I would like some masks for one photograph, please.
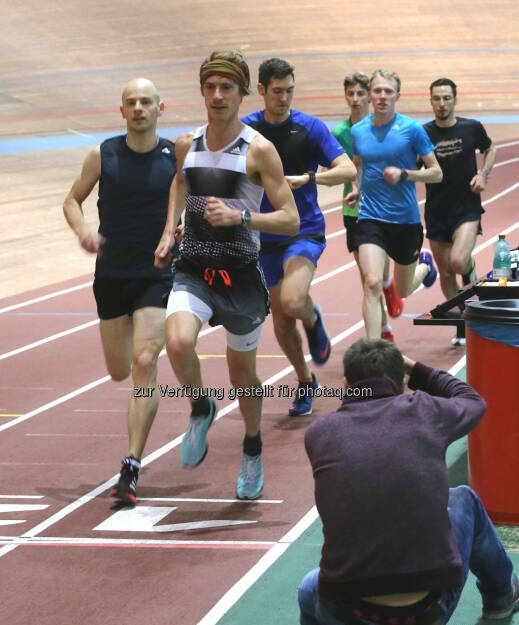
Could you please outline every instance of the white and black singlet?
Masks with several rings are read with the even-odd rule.
[[[213,227],[204,217],[205,199],[210,196],[219,197],[228,207],[242,211],[246,207],[252,212],[259,212],[263,193],[263,188],[251,182],[247,176],[246,165],[246,155],[252,141],[258,133],[248,126],[244,126],[241,132],[229,145],[218,151],[209,151],[206,141],[207,125],[196,129],[191,147],[185,158],[183,169],[187,189],[186,198],[185,229],[180,251],[182,257],[199,265],[224,268],[239,268],[257,261],[259,252],[259,231],[247,229],[244,225]]]

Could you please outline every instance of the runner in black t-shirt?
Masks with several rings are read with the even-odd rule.
[[[480,122],[455,116],[456,94],[456,85],[451,79],[441,78],[430,84],[431,103],[436,119],[424,125],[425,129],[435,147],[435,153],[443,173],[443,179],[440,184],[426,185],[425,219],[428,237],[440,275],[441,288],[447,299],[453,297],[459,290],[456,275],[461,273],[464,285],[475,279],[475,264],[471,256],[477,234],[481,233],[480,217],[483,212],[480,195],[485,188],[487,180],[495,159],[495,150],[484,128]],[[485,155],[483,166],[478,173],[476,159],[476,149]]]

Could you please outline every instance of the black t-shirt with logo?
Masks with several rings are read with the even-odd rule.
[[[481,201],[480,194],[473,193],[470,188],[470,182],[477,172],[476,151],[484,152],[490,147],[491,141],[481,123],[472,119],[457,117],[454,126],[444,128],[437,126],[434,120],[425,124],[424,128],[435,148],[435,154],[443,172],[443,179],[441,183],[426,185],[426,201],[425,208],[428,214],[439,217],[456,215],[467,211],[481,209]]]

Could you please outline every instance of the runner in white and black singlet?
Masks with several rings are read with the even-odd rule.
[[[170,207],[165,231],[156,252],[157,267],[167,263],[175,224],[185,208],[185,227],[179,258],[175,264],[173,289],[168,302],[166,334],[168,355],[179,382],[191,391],[191,412],[189,426],[181,444],[180,461],[182,466],[194,467],[201,463],[207,452],[207,432],[216,414],[215,389],[203,388],[199,361],[195,348],[199,331],[205,322],[223,325],[227,332],[227,360],[231,385],[244,393],[238,398],[245,425],[242,465],[236,488],[237,496],[242,499],[257,499],[263,488],[260,429],[262,388],[256,373],[256,351],[263,321],[268,311],[268,292],[258,263],[259,231],[294,236],[299,228],[298,213],[288,184],[284,178],[281,162],[274,146],[255,131],[240,122],[238,112],[243,96],[249,93],[249,69],[241,54],[231,51],[213,53],[200,67],[200,84],[208,115],[208,124],[192,133],[186,133],[177,139],[176,152],[179,168],[170,196]],[[258,212],[264,190],[275,209],[265,215]]]
[[[111,492],[122,504],[135,505],[137,481],[142,453],[158,407],[158,393],[155,389],[157,368],[156,361],[165,341],[165,319],[164,300],[171,287],[172,276],[170,267],[154,268],[154,251],[164,229],[168,207],[169,190],[176,171],[175,147],[173,143],[156,135],[157,120],[165,107],[154,85],[148,80],[140,78],[129,82],[123,92],[121,111],[127,125],[127,134],[107,139],[86,157],[80,176],[74,183],[64,203],[65,217],[86,251],[97,254],[94,290],[100,322],[100,331],[107,368],[112,378],[117,381],[127,378],[131,370],[134,385],[128,412],[129,452],[123,462],[120,477]],[[85,223],[81,206],[99,180],[99,231],[92,230]]]

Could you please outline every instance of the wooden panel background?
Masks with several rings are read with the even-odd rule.
[[[165,0],[161,2],[64,0],[52,2],[1,0],[0,15],[3,36],[0,41],[0,296],[6,296],[91,272],[94,260],[79,249],[62,216],[61,204],[89,148],[58,149],[49,151],[2,154],[2,140],[119,131],[123,128],[118,110],[122,86],[131,78],[142,75],[154,80],[168,108],[159,123],[162,128],[195,126],[205,119],[197,81],[198,64],[215,48],[238,48],[249,58],[254,83],[260,60],[279,55],[295,64],[297,85],[295,107],[328,120],[339,120],[346,114],[341,90],[343,75],[358,68],[369,73],[378,66],[396,70],[403,80],[399,111],[423,117],[431,114],[427,94],[428,83],[443,74],[459,83],[458,114],[519,115],[519,2],[515,0],[463,0],[359,2],[298,0],[253,2],[232,0]],[[494,140],[519,138],[519,124],[486,125]],[[243,114],[260,107],[261,102],[254,92],[242,105]],[[96,223],[95,191],[84,206],[89,221]],[[322,194],[324,203],[341,197],[338,187]]]

